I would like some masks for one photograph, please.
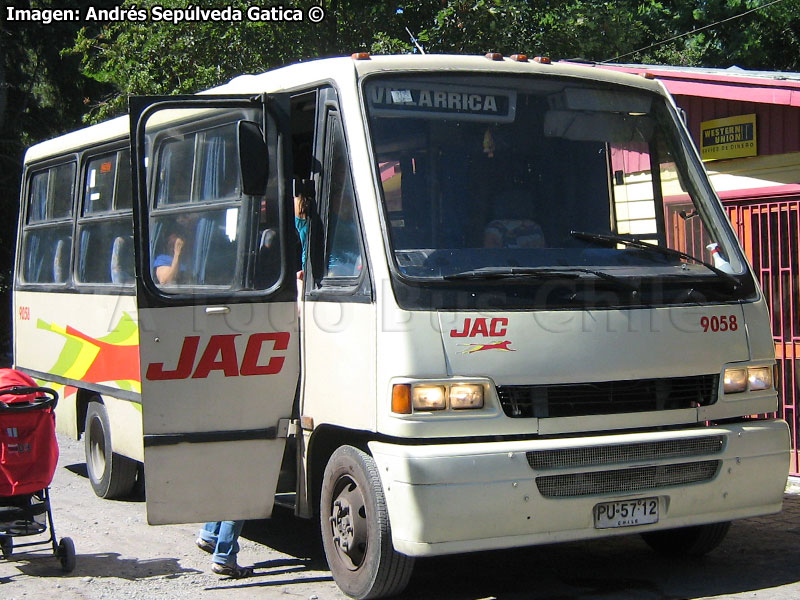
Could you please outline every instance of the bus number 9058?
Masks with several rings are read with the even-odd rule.
[[[709,317],[705,316],[700,319],[700,325],[704,332],[713,332],[738,331],[738,323],[736,315],[724,316],[715,316]]]

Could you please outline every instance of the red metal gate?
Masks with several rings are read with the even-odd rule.
[[[800,226],[800,199],[796,198],[738,201],[725,202],[725,206],[738,237],[759,279],[771,313],[772,329],[779,374],[777,385],[782,403],[782,415],[789,424],[792,441],[791,474],[797,475],[800,440],[798,434],[798,372],[800,352],[800,256],[798,249]]]

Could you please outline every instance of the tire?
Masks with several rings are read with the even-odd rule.
[[[85,446],[85,457],[88,476],[95,494],[101,498],[112,499],[125,497],[130,494],[136,482],[137,461],[112,452],[110,428],[107,412],[104,405],[99,402],[91,402],[88,406],[85,424],[84,440]]]
[[[73,571],[76,565],[76,555],[74,543],[71,538],[65,537],[60,540],[57,550],[56,555],[61,565],[62,570],[66,573],[69,573]]]
[[[414,559],[399,553],[393,547],[388,513],[376,463],[372,457],[350,445],[337,448],[329,460],[323,476],[320,504],[320,521],[323,544],[329,568],[338,586],[348,595],[359,600],[392,596],[404,591],[412,574]]]
[[[654,550],[660,554],[673,557],[681,557],[685,556],[696,557],[704,555],[715,549],[724,539],[730,527],[730,522],[717,523],[640,534],[645,542]]]

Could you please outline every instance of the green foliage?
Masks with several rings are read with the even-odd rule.
[[[23,155],[27,146],[75,128],[79,125],[89,97],[98,91],[100,84],[81,76],[79,59],[60,55],[60,49],[72,46],[79,23],[71,22],[54,22],[46,26],[33,22],[20,21],[12,23],[4,22],[0,28],[0,212],[4,217],[0,222],[0,363],[4,362],[4,355],[10,351],[10,286],[16,240],[19,188]],[[6,7],[29,8],[61,8],[63,4],[49,1],[31,2],[20,0],[6,0],[3,9],[4,20]],[[88,0],[72,1],[73,7],[82,9],[89,4]]]
[[[106,24],[99,28],[87,27],[81,30],[70,53],[81,57],[83,73],[97,81],[113,84],[114,92],[93,104],[85,119],[94,122],[125,111],[127,96],[133,94],[170,94],[195,92],[218,84],[242,73],[261,72],[288,62],[305,59],[314,55],[313,45],[304,41],[311,35],[309,23],[253,21],[246,20],[235,22],[166,21],[154,22],[119,21]],[[166,8],[186,8],[184,0],[127,0],[121,6],[149,9],[156,5]],[[251,3],[240,0],[233,0],[225,5],[245,12]],[[311,2],[297,2],[291,7],[303,7]]]
[[[430,50],[434,52],[451,53],[483,54],[487,52],[500,52],[505,54],[524,53],[525,49],[534,46],[537,35],[536,23],[539,19],[533,3],[520,0],[452,0],[445,3],[435,16],[434,25],[425,33],[430,40]]]
[[[124,112],[128,95],[189,93],[220,84],[239,74],[260,72],[291,62],[367,50],[376,53],[417,52],[412,35],[426,52],[483,54],[488,51],[549,56],[554,59],[581,57],[589,60],[716,67],[738,66],[762,70],[800,70],[800,2],[793,0],[683,0],[377,0],[367,3],[350,0],[296,0],[274,4],[304,10],[322,3],[327,15],[322,23],[300,22],[144,22],[122,21],[107,23],[56,22],[46,25],[33,22],[4,23],[0,29],[0,209],[6,215],[16,215],[21,159],[26,146],[76,127],[81,122],[95,122]],[[192,5],[245,10],[254,3],[244,0],[125,0],[121,6],[183,8]],[[12,216],[0,224],[0,302],[10,276],[16,224]],[[53,0],[6,0],[4,5],[22,8],[62,8],[64,3]],[[92,0],[74,0],[69,7],[84,10],[89,6],[112,7]],[[0,343],[9,336],[0,322]]]
[[[761,4],[767,0],[578,0],[423,0],[419,2],[331,0],[325,3],[326,17],[322,23],[298,22],[152,22],[140,23],[124,21],[82,29],[70,53],[81,57],[83,74],[112,87],[109,96],[93,100],[85,119],[92,122],[124,112],[127,95],[187,93],[214,86],[244,72],[259,72],[291,62],[367,50],[374,53],[417,52],[412,35],[426,52],[483,54],[488,51],[545,55],[555,59],[579,57],[589,60],[728,67],[732,62],[752,69],[798,68],[800,30],[797,2],[788,0],[730,21],[725,21]],[[125,0],[123,7],[149,8],[157,4],[167,8],[184,8],[186,0]],[[232,0],[223,5],[245,11],[250,3],[244,0]],[[306,10],[319,0],[297,0],[290,7]]]

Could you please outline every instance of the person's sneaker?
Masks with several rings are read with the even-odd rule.
[[[253,569],[249,567],[243,567],[235,564],[230,566],[216,563],[212,563],[212,571],[216,574],[236,579],[249,577],[253,575]]]
[[[215,549],[215,545],[212,543],[201,538],[196,538],[196,546],[203,551],[210,554],[214,553]]]

